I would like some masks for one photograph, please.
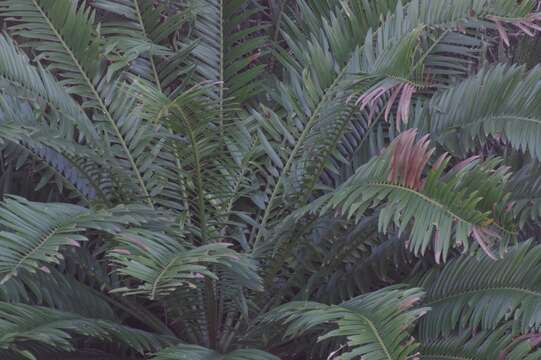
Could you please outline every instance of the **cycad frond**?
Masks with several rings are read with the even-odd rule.
[[[183,345],[185,344],[167,348],[161,351],[154,356],[151,360],[176,360],[180,359],[201,360],[279,360],[279,358],[269,353],[260,350],[252,349],[244,349],[236,350],[226,354],[221,354],[213,350],[198,346],[192,345]]]
[[[82,107],[70,97],[68,93],[58,82],[49,71],[40,66],[35,66],[31,64],[27,56],[19,49],[11,38],[3,33],[0,37],[0,56],[1,60],[0,71],[0,76],[15,87],[17,92],[22,92],[23,97],[26,93],[27,97],[43,101],[49,106],[62,113],[72,126],[76,126],[81,132],[81,136],[94,145],[98,145],[98,135],[96,130]]]
[[[108,301],[107,296],[79,281],[71,275],[62,273],[54,268],[50,268],[48,273],[42,272],[31,273],[24,271],[19,271],[18,276],[12,278],[1,286],[0,291],[0,301],[12,303],[22,303],[30,305],[38,305],[69,312],[91,318],[115,321],[117,317],[114,312],[114,309]]]
[[[101,32],[114,47],[114,54],[109,55],[113,62],[112,67],[121,69],[129,66],[131,72],[153,83],[165,92],[169,92],[167,84],[162,84],[165,78],[159,69],[167,62],[166,58],[173,56],[174,52],[167,40],[173,33],[180,30],[184,22],[188,20],[185,11],[180,10],[176,12],[167,11],[166,6],[154,2],[150,0],[99,0],[92,3],[93,7],[107,11],[106,21],[102,25]]]
[[[427,116],[430,120],[429,130],[434,140],[442,144],[455,154],[462,155],[475,149],[478,144],[486,142],[489,137],[495,138],[508,143],[516,150],[527,152],[537,159],[541,160],[541,145],[539,141],[541,134],[541,90],[539,83],[541,76],[538,67],[528,72],[524,67],[498,65],[494,67],[484,68],[475,76],[455,86],[436,95],[429,103]]]
[[[318,4],[311,5],[303,1],[297,2],[302,14],[299,20],[310,31],[302,30],[295,20],[287,18],[283,35],[293,55],[288,57],[280,48],[279,58],[288,72],[287,81],[280,82],[274,97],[286,114],[262,107],[260,113],[254,115],[262,125],[259,134],[264,149],[272,160],[263,175],[269,184],[266,191],[267,205],[261,219],[262,226],[257,235],[256,244],[264,237],[269,220],[281,220],[285,214],[284,202],[305,202],[318,184],[321,173],[326,167],[328,158],[336,154],[335,147],[346,130],[354,112],[353,107],[345,102],[350,94],[354,74],[360,71],[359,59],[360,45],[370,27],[376,27],[379,23],[379,18],[395,6],[396,0],[375,2],[361,2],[353,4],[331,4],[332,11],[328,18],[317,16]],[[264,146],[265,143],[280,143],[279,147]]]
[[[488,360],[501,359],[509,360],[536,359],[541,356],[541,350],[536,347],[539,342],[539,334],[534,333],[513,338],[512,323],[507,323],[498,328],[493,331],[482,331],[474,334],[470,331],[466,331],[461,334],[427,342],[421,346],[419,359],[424,360],[443,360],[447,359],[460,360]]]
[[[494,330],[502,320],[513,319],[515,331],[524,334],[533,330],[537,331],[541,325],[541,305],[540,278],[536,269],[541,259],[541,248],[528,242],[513,249],[501,259],[495,261],[485,256],[479,257],[464,256],[454,260],[445,266],[441,272],[429,274],[423,282],[423,286],[427,291],[424,304],[432,309],[421,321],[420,328],[421,339],[435,338],[440,334],[447,335],[456,329],[471,328]]]
[[[350,217],[360,218],[367,209],[383,205],[379,214],[379,227],[385,233],[393,222],[401,234],[411,226],[409,247],[417,254],[424,254],[432,241],[436,261],[445,260],[454,242],[468,248],[470,237],[474,238],[484,250],[488,250],[490,244],[500,237],[505,241],[509,235],[503,210],[494,213],[493,205],[501,203],[505,200],[504,186],[509,176],[507,168],[500,166],[497,158],[484,162],[471,158],[459,164],[444,174],[449,159],[445,153],[438,158],[431,168],[427,165],[431,160],[434,149],[430,149],[427,135],[416,142],[416,130],[408,130],[397,137],[385,152],[360,168],[348,181],[331,193],[315,201],[309,208],[324,212],[334,208]],[[484,182],[489,173],[493,180],[490,184]]]
[[[249,21],[252,16],[262,11],[261,5],[247,1],[201,0],[198,4],[197,15],[195,21],[195,36],[200,40],[192,53],[197,63],[194,76],[196,81],[211,82],[217,84],[214,93],[220,107],[227,103],[227,99],[232,98],[235,102],[243,103],[261,92],[262,88],[260,81],[253,81],[263,74],[265,65],[256,63],[267,41],[261,30],[265,28],[263,24],[253,25]]]
[[[62,203],[35,203],[16,197],[10,197],[3,201],[0,207],[0,223],[4,229],[0,234],[0,248],[2,249],[0,257],[0,273],[3,277],[2,282],[6,282],[12,277],[17,275],[18,271],[22,269],[32,272],[41,271],[48,272],[47,263],[59,263],[62,258],[61,248],[67,246],[80,246],[80,242],[88,240],[81,232],[86,229],[93,229],[102,230],[114,233],[120,229],[119,225],[127,220],[122,217],[114,217],[110,212],[94,212],[79,206]]]
[[[192,248],[185,246],[177,239],[172,238],[166,235],[142,230],[130,230],[119,235],[117,239],[122,246],[113,250],[110,254],[114,262],[120,266],[118,272],[123,275],[133,277],[143,283],[137,287],[116,289],[115,292],[124,292],[128,294],[144,294],[153,300],[173,292],[180,287],[189,287],[196,288],[202,278],[207,277],[218,280],[217,275],[210,269],[217,266],[233,274],[240,284],[254,290],[260,289],[260,280],[257,274],[255,265],[246,255],[242,255],[230,249],[227,244],[210,244]]]
[[[103,46],[100,35],[94,25],[95,13],[83,3],[77,4],[69,0],[27,0],[19,1],[5,0],[0,3],[0,15],[15,22],[9,28],[14,34],[23,37],[38,53],[37,59],[43,58],[47,60],[49,70],[59,72],[61,85],[69,87],[71,92],[83,98],[82,107],[88,111],[94,111],[93,121],[101,125],[96,127],[103,131],[102,135],[115,145],[105,147],[109,150],[114,150],[113,154],[132,176],[125,176],[134,186],[132,191],[138,190],[146,203],[153,206],[150,194],[152,190],[145,181],[143,165],[135,156],[143,151],[142,147],[148,145],[148,141],[139,142],[144,128],[137,122],[133,123],[130,113],[133,103],[122,90],[122,83],[116,80],[109,81],[107,76],[101,70]]]
[[[97,338],[103,342],[114,341],[127,346],[141,353],[158,350],[166,345],[174,343],[173,339],[153,335],[149,333],[127,327],[103,320],[89,319],[73,314],[41,307],[0,302],[0,331],[2,335],[0,342],[0,349],[12,349],[17,353],[23,356],[25,352],[34,355],[35,350],[38,356],[42,347],[70,351],[74,351],[73,337],[78,335]]]
[[[412,309],[413,305],[419,302],[424,294],[418,289],[406,289],[395,286],[357,297],[338,305],[328,305],[311,302],[292,302],[279,307],[269,314],[268,318],[273,321],[281,321],[288,325],[285,337],[296,337],[314,329],[322,329],[336,328],[326,332],[318,338],[318,341],[336,337],[342,337],[347,338],[347,350],[341,353],[340,358],[345,360],[360,357],[365,357],[369,359],[403,359],[414,354],[418,344],[410,341],[408,331],[416,320],[427,311],[423,308]]]

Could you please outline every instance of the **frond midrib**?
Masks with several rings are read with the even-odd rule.
[[[319,117],[320,110],[323,105],[334,92],[334,90],[338,85],[343,76],[345,75],[349,65],[353,58],[353,55],[346,65],[342,69],[333,82],[326,90],[317,105],[297,141],[289,157],[279,178],[274,187],[262,218],[260,229],[257,234],[254,245],[254,249],[257,246],[262,237],[275,201],[277,200],[278,194],[283,184],[284,180],[292,166],[297,153],[298,153],[301,148],[306,137]]]
[[[394,360],[393,359],[391,355],[378,330],[373,322],[367,317],[361,314],[357,314],[357,315],[366,320],[369,326],[373,332],[381,347],[385,353],[386,357],[390,360]]]
[[[41,238],[39,242],[27,253],[21,258],[17,262],[13,267],[10,273],[15,273],[26,261],[28,259],[38,252],[42,248],[46,245],[49,239],[58,233],[64,231],[71,226],[72,230],[76,230],[73,221],[64,224],[60,224],[53,227],[50,230],[45,236]]]
[[[135,11],[137,15],[138,21],[141,27],[141,30],[143,35],[146,39],[150,40],[144,23],[141,10],[139,5],[138,0],[133,0],[134,5],[135,7]],[[150,52],[149,57],[156,85],[160,90],[162,89],[160,80],[153,55]]]
[[[422,193],[408,187],[396,184],[380,182],[368,182],[368,186],[374,187],[378,187],[391,188],[410,193],[415,195],[424,201],[434,206],[439,208],[450,216],[457,220],[474,226],[474,224],[455,213],[449,209],[443,204],[433,199]]]
[[[111,125],[123,149],[143,191],[147,202],[154,209],[154,204],[147,189],[143,179],[127,145],[124,138],[106,106],[94,85],[79,62],[75,55],[66,43],[61,35],[54,25],[49,19],[44,11],[36,0],[32,0],[32,2],[61,44],[64,49],[68,54],[94,96],[104,114]]]

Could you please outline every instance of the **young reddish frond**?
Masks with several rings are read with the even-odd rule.
[[[391,146],[391,158],[390,171],[388,178],[388,182],[398,183],[412,189],[418,190],[422,188],[423,182],[422,177],[423,171],[427,163],[430,159],[435,149],[433,148],[429,149],[430,142],[427,135],[423,136],[419,141],[415,142],[417,131],[415,128],[404,132],[394,140]]]
[[[489,19],[493,21],[495,25],[500,37],[505,45],[508,47],[510,46],[510,42],[509,35],[517,36],[523,33],[531,37],[534,37],[538,31],[541,31],[541,26],[537,22],[541,21],[541,14],[531,14],[526,17],[522,19],[514,20],[508,20],[496,17],[489,17]],[[517,32],[512,33],[508,33],[508,30],[505,25],[509,25],[509,27],[517,29]]]
[[[389,97],[385,106],[384,117],[385,121],[389,122],[389,116],[394,105],[397,104],[396,121],[397,126],[402,122],[407,124],[409,117],[409,111],[412,97],[416,91],[416,86],[407,82],[390,85],[389,84],[376,86],[371,89],[359,97],[356,102],[356,105],[360,105],[360,110],[369,109],[368,121],[371,122],[378,104],[379,100],[388,95]]]

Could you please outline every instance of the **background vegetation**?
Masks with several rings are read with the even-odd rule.
[[[62,359],[247,360],[356,359],[371,360],[438,359],[513,360],[541,358],[541,246],[538,241],[541,210],[541,70],[539,65],[540,6],[532,0],[91,0],[0,0],[0,140],[0,193],[0,359]]]

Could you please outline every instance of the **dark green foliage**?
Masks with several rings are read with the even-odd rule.
[[[531,0],[310,0],[0,0],[0,154],[0,359],[96,359],[283,360],[328,359],[399,360],[426,359],[533,360],[541,357],[540,228],[540,70],[533,56],[525,56],[525,44],[536,43],[541,24],[540,2]]]

